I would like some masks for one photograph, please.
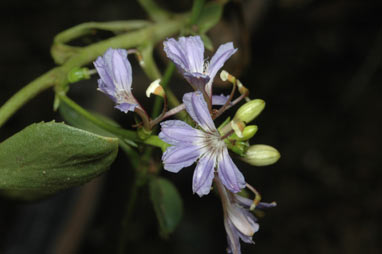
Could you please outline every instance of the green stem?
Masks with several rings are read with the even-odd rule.
[[[54,43],[58,43],[61,44],[66,43],[81,36],[92,33],[96,29],[105,30],[117,33],[140,29],[147,26],[151,24],[151,22],[144,20],[130,20],[126,21],[122,21],[100,22],[88,22],[77,25],[66,30],[56,35],[54,39]]]
[[[148,26],[137,31],[133,31],[129,33],[119,35],[114,37],[88,46],[81,49],[78,53],[69,58],[62,67],[57,67],[36,79],[20,90],[5,103],[0,109],[0,127],[21,107],[27,102],[41,92],[55,85],[64,85],[67,81],[67,75],[73,68],[80,67],[89,63],[101,55],[109,48],[130,48],[137,47],[145,43],[146,43],[149,38],[154,44],[167,37],[179,31],[183,27],[186,22],[186,16],[178,16],[178,17],[168,21]]]
[[[74,110],[90,121],[102,128],[112,133],[127,139],[135,141],[139,139],[137,135],[134,131],[126,130],[122,128],[111,125],[101,120],[83,108],[64,94],[65,93],[57,93],[58,97],[65,103]]]
[[[83,108],[64,94],[62,93],[57,93],[60,100],[66,104],[85,118],[100,127],[122,138],[149,145],[161,148],[163,150],[167,149],[168,144],[162,141],[159,137],[155,135],[151,135],[151,136],[144,140],[140,139],[135,131],[127,130],[110,124],[98,118]]]
[[[162,87],[165,89],[167,88],[168,84],[170,81],[175,69],[175,64],[171,62],[167,65],[167,66],[161,82]]]
[[[0,127],[22,106],[28,101],[34,97],[39,93],[52,86],[56,82],[58,71],[57,73],[58,68],[55,68],[50,71],[31,82],[24,87],[11,97],[0,109]]]

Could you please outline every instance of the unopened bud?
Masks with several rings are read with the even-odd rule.
[[[74,83],[80,81],[80,80],[89,79],[90,77],[89,69],[87,68],[82,68],[78,67],[73,69],[67,74],[67,78],[69,82],[70,83]]]
[[[263,100],[259,99],[255,99],[248,102],[241,106],[237,111],[234,117],[234,121],[245,121],[243,122],[248,123],[250,122],[258,116],[264,108],[265,107],[265,103]]]
[[[252,138],[256,133],[258,129],[259,128],[255,125],[248,125],[250,126],[246,126],[242,132],[242,137],[238,137],[235,133],[230,136],[229,139],[232,139],[240,141],[246,141]]]
[[[165,96],[165,93],[163,88],[160,84],[161,79],[156,79],[158,80],[153,81],[147,89],[146,92],[146,96],[149,97],[150,97],[151,94],[154,94],[163,97]]]
[[[251,145],[247,150],[245,156],[241,158],[249,164],[255,166],[265,166],[270,165],[276,163],[279,159],[280,157],[280,153],[274,148],[270,146],[266,145]]]

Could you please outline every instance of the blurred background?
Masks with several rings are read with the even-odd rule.
[[[251,0],[230,2],[225,8],[223,20],[209,34],[216,48],[222,42],[233,41],[240,51],[223,67],[238,77],[251,90],[251,98],[261,98],[267,102],[266,110],[255,120],[260,129],[251,143],[272,145],[278,149],[282,156],[279,162],[269,167],[258,168],[237,162],[249,182],[262,193],[264,201],[277,201],[278,207],[266,211],[260,222],[260,231],[254,235],[255,245],[242,244],[242,253],[370,253],[382,253],[381,151],[382,107],[382,34],[381,1],[341,0]],[[62,192],[48,199],[33,203],[16,202],[5,198],[0,198],[0,253],[114,253],[124,204],[128,197],[133,174],[126,156],[121,152],[109,172],[84,187]],[[2,0],[0,51],[0,105],[28,82],[56,66],[50,56],[50,48],[55,34],[83,22],[146,18],[145,13],[135,1],[61,0]],[[192,194],[191,184],[193,166],[175,175],[167,172],[160,173],[178,187],[184,202],[184,217],[177,230],[167,239],[161,239],[158,234],[158,225],[146,190],[140,192],[128,239],[129,253],[225,253],[226,239],[220,202],[217,196],[211,195],[201,198]],[[62,120],[58,113],[52,111],[54,93],[50,89],[32,100],[7,122],[0,130],[0,142],[33,122]],[[128,128],[132,123],[131,117],[113,109],[112,101],[96,90],[96,77],[72,86],[69,96],[86,108],[109,116]],[[145,99],[144,92],[149,82],[133,59],[134,91],[146,106],[153,102]],[[162,6],[174,11],[188,11],[192,5],[192,1],[157,1]],[[179,95],[191,89],[176,72],[169,86]],[[163,71],[167,61],[163,55],[162,45],[157,45],[156,58]],[[228,93],[230,90],[217,82],[217,92]],[[100,40],[111,36],[107,33],[96,35],[92,40]],[[153,161],[160,161],[160,151],[153,156]],[[89,43],[85,37],[80,43]]]

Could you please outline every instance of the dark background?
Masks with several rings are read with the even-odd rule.
[[[264,201],[277,201],[278,207],[267,211],[260,221],[260,231],[254,235],[255,245],[242,244],[243,253],[382,253],[381,211],[381,145],[382,109],[381,92],[382,22],[380,1],[342,0],[286,0],[272,1],[253,0],[242,3],[231,3],[226,6],[223,20],[210,34],[216,45],[232,40],[240,50],[224,67],[233,72],[251,90],[252,98],[263,98],[268,105],[256,122],[260,129],[252,143],[268,144],[277,148],[282,156],[277,165],[261,168],[250,167],[238,162],[247,180],[262,193]],[[121,152],[108,174],[84,188],[66,191],[46,200],[28,204],[12,201],[5,198],[0,199],[0,253],[114,253],[119,224],[123,214],[123,205],[128,196],[133,175],[126,157]],[[53,38],[58,32],[83,22],[146,18],[145,14],[135,1],[59,0],[41,1],[2,0],[0,22],[0,104],[27,83],[55,66],[49,52]],[[128,240],[129,253],[224,253],[226,242],[220,202],[214,194],[199,198],[191,192],[192,167],[176,174],[161,172],[178,187],[184,200],[184,217],[176,232],[168,240],[162,240],[157,233],[157,224],[146,189],[140,193]],[[1,141],[34,122],[62,119],[52,111],[53,92],[49,90],[41,94],[26,105],[0,129]],[[72,87],[69,95],[85,107],[107,115],[128,127],[131,116],[113,110],[112,102],[96,90],[96,78]],[[136,93],[142,96],[148,81],[136,65],[133,84]],[[158,1],[174,11],[185,11],[191,7],[190,1]],[[176,74],[170,85],[179,96],[190,87]],[[165,62],[161,45],[156,56],[163,70]],[[160,152],[152,159],[160,160]]]

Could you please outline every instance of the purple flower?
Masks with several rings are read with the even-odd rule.
[[[172,38],[169,39],[164,42],[164,49],[167,55],[176,65],[178,69],[183,75],[188,82],[192,85],[195,90],[205,91],[210,98],[212,95],[212,84],[215,76],[227,60],[235,53],[237,49],[234,49],[232,42],[227,43],[220,45],[215,54],[208,63],[204,58],[204,44],[199,36],[191,36],[189,37],[180,37],[178,41]]]
[[[109,48],[103,56],[98,57],[96,61],[94,61],[94,65],[100,77],[98,81],[98,90],[106,94],[117,104],[115,107],[123,112],[134,111],[136,107],[141,107],[131,92],[132,75],[132,71],[130,63],[127,58],[127,51],[123,49],[115,49]]]
[[[254,243],[252,237],[259,229],[259,225],[256,218],[249,210],[249,209],[253,202],[254,201],[232,193],[223,187],[218,178],[215,182],[222,200],[224,212],[224,225],[226,230],[227,236],[228,245],[227,252],[230,254],[241,254],[240,245],[240,239],[247,243]],[[261,209],[275,207],[277,203],[268,203],[260,202],[256,207],[256,209]]]
[[[224,185],[231,191],[236,193],[245,187],[245,181],[243,176],[231,159],[224,141],[221,137],[215,126],[210,114],[206,103],[201,92],[197,91],[198,92],[188,93],[183,96],[183,100],[186,110],[195,122],[199,125],[201,129],[194,128],[184,122],[177,120],[170,120],[161,123],[161,131],[158,136],[164,141],[172,145],[165,152],[162,157],[165,169],[171,172],[177,173],[183,168],[191,165],[198,160],[193,177],[193,192],[200,196],[208,194],[216,171],[218,176]]]

